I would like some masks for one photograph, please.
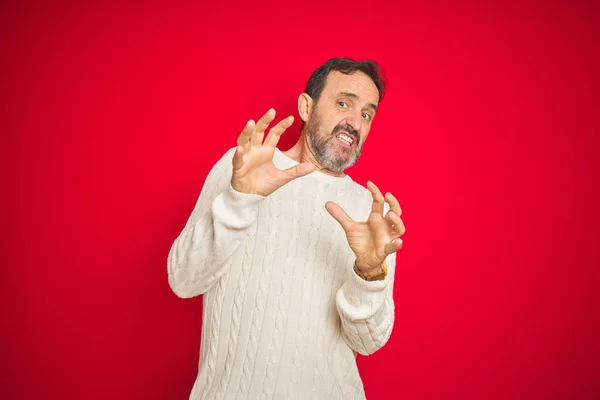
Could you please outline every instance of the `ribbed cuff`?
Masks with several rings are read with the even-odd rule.
[[[230,186],[214,200],[212,207],[213,213],[222,221],[224,225],[230,228],[237,229],[245,228],[254,222],[256,217],[257,205],[267,197],[259,195],[237,192]]]
[[[383,280],[371,281],[366,281],[356,274],[356,272],[352,271],[350,279],[346,282],[347,286],[346,291],[350,294],[363,295],[372,296],[374,292],[383,292],[389,283],[389,273]]]
[[[338,292],[337,301],[338,308],[342,314],[352,321],[363,320],[370,318],[381,308],[387,297],[387,287],[390,281],[389,274],[384,280],[376,281],[366,281],[360,278],[353,270],[349,278]]]

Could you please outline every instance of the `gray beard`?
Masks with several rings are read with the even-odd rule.
[[[357,150],[351,149],[342,149],[349,155],[345,161],[337,157],[337,152],[335,144],[330,142],[336,137],[333,133],[328,135],[320,131],[321,121],[316,109],[314,108],[313,117],[307,125],[306,133],[311,148],[318,162],[326,169],[332,172],[340,173],[355,164],[359,158],[363,147],[357,142]]]

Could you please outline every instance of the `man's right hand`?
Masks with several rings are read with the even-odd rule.
[[[310,163],[302,163],[286,170],[279,170],[273,163],[274,152],[280,137],[286,129],[292,125],[293,117],[289,116],[270,129],[268,135],[264,139],[264,132],[275,117],[275,110],[271,109],[256,123],[250,119],[237,140],[237,147],[233,159],[233,173],[231,183],[233,189],[242,193],[262,195],[266,197],[287,183],[294,179],[307,175],[315,170],[315,166]]]

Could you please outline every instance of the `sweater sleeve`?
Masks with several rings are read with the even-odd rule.
[[[385,345],[390,337],[394,322],[394,310],[393,287],[396,259],[396,253],[387,256],[386,261],[388,272],[386,278],[379,281],[366,281],[361,278],[353,271],[349,274],[349,278],[337,292],[336,304],[341,321],[341,329],[344,339],[351,348],[362,355],[370,355]]]
[[[172,245],[168,257],[168,282],[175,294],[184,299],[202,294],[209,290],[216,281],[225,274],[229,267],[234,254],[244,241],[256,220],[258,205],[265,197],[257,195],[239,193],[231,187],[233,148],[228,151],[211,170],[205,182],[196,205],[183,230]]]

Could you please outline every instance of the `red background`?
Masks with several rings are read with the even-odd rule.
[[[299,2],[183,4],[167,1],[150,5],[2,4],[0,26],[2,115],[1,128],[2,227],[0,397],[8,399],[186,399],[196,375],[201,324],[201,298],[180,301],[168,288],[166,269],[167,252],[190,214],[210,166],[233,144],[244,123],[274,106],[281,117],[296,113],[296,101],[313,69],[334,55],[379,60],[390,82],[360,163],[349,172],[362,185],[369,179],[400,198],[407,230],[404,249],[399,252],[395,291],[397,321],[390,342],[374,356],[358,358],[369,399],[591,399],[600,397],[598,337],[598,165],[598,57],[599,11],[592,1],[465,3]],[[279,147],[286,150],[296,140],[300,126],[296,121]]]

